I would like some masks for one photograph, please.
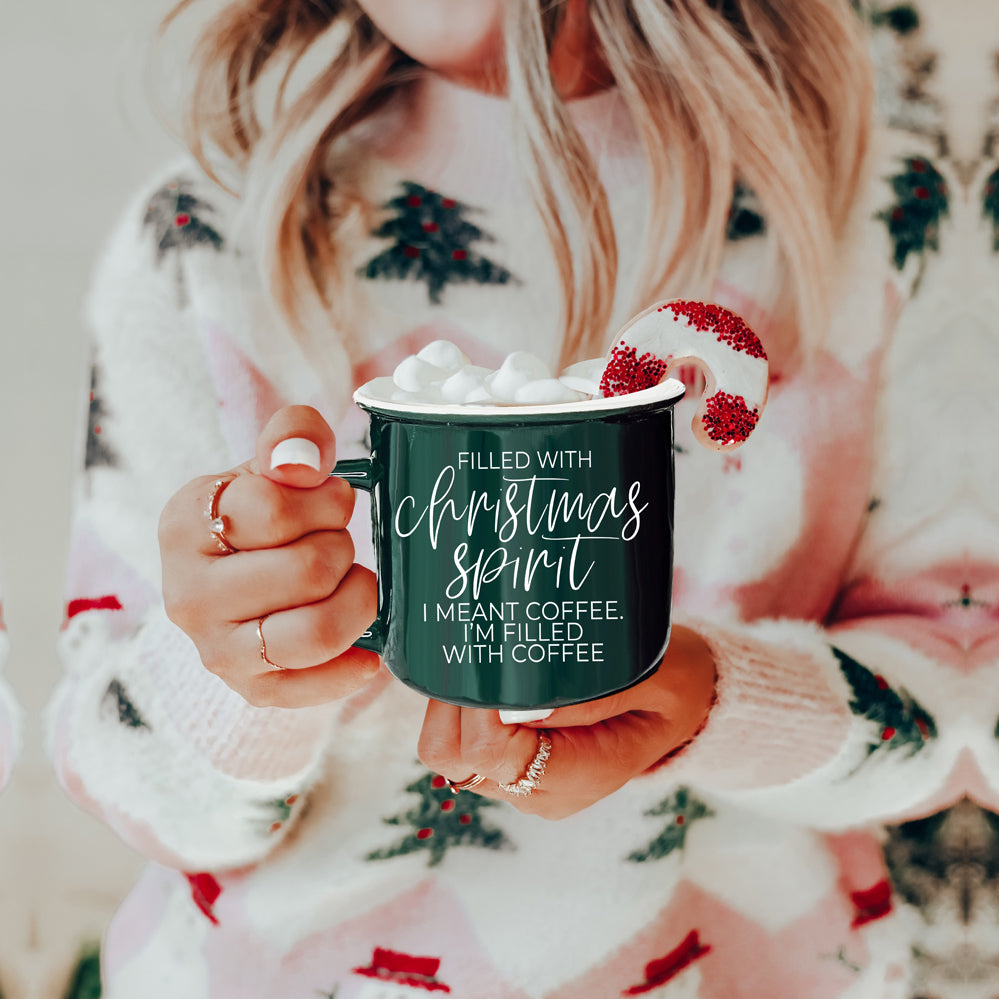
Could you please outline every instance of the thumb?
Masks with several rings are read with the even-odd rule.
[[[256,452],[257,472],[280,484],[306,488],[316,487],[326,481],[335,463],[335,437],[327,422],[314,408],[305,406],[289,406],[278,410],[270,419],[258,436]]]

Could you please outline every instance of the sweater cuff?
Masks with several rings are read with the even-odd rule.
[[[806,622],[778,620],[724,628],[700,620],[682,622],[702,635],[712,653],[717,669],[716,701],[701,732],[670,763],[670,776],[709,790],[752,790],[784,784],[802,777],[830,761],[842,747],[852,726],[847,693],[839,676],[835,658],[821,629]]]
[[[139,633],[137,655],[141,682],[151,684],[151,693],[178,734],[220,772],[236,778],[268,781],[299,774],[315,762],[323,747],[334,709],[327,705],[292,709],[253,706],[204,667],[193,641],[161,612],[149,616]]]

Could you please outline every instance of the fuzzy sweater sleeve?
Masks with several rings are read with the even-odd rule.
[[[75,494],[66,614],[59,642],[66,673],[49,707],[49,744],[62,783],[80,803],[103,817],[128,843],[162,863],[191,868],[235,866],[253,862],[275,847],[292,824],[316,775],[329,727],[331,708],[292,710],[253,707],[204,668],[192,641],[166,618],[161,593],[156,523],[168,497],[195,476],[222,472],[252,455],[256,431],[282,402],[280,390],[264,375],[246,337],[250,325],[261,322],[253,296],[245,291],[244,263],[230,245],[225,196],[189,169],[171,173],[128,207],[100,262],[87,311],[94,341],[86,448]]]
[[[813,621],[751,616],[688,620],[708,640],[718,667],[717,701],[700,735],[665,768],[670,778],[804,824],[831,829],[924,813],[970,792],[969,763],[986,775],[991,771],[999,700],[973,653],[997,638],[990,600],[999,579],[999,542],[986,433],[994,403],[988,380],[994,347],[982,274],[954,254],[919,262],[919,280],[905,284],[917,261],[896,277],[884,266],[879,272],[903,286],[894,306],[894,339],[881,364],[871,436],[873,442],[868,511],[827,617]],[[824,566],[807,556],[796,569],[794,585],[805,586]],[[816,489],[810,501],[829,511],[835,498]],[[966,322],[950,318],[957,288]],[[957,240],[956,227],[974,222],[955,218],[947,238]],[[911,155],[899,159],[903,171],[915,161]]]

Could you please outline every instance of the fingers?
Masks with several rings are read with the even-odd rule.
[[[329,475],[335,463],[335,437],[330,427],[319,413],[310,406],[288,406],[275,413],[258,436],[256,456],[257,469],[261,475],[275,482],[301,488],[308,488],[320,485]]]
[[[355,564],[348,571],[331,596],[317,602],[267,614],[261,627],[265,640],[268,661],[288,670],[301,670],[331,661],[347,651],[369,627],[377,614],[377,592],[374,574],[366,568]],[[259,653],[258,618],[239,625],[237,644],[250,646]]]
[[[299,708],[323,704],[349,696],[371,681],[379,673],[380,661],[376,653],[351,648],[334,660],[311,668],[292,670],[277,670],[270,668],[249,677],[239,691],[249,703],[257,707]]]
[[[232,557],[213,560],[210,567],[213,593],[210,612],[216,619],[231,623],[257,620],[264,615],[322,601],[331,596],[347,574],[354,562],[354,544],[348,531],[317,531],[284,546],[253,551],[241,551]]]
[[[504,793],[497,788],[499,783],[512,783],[522,776],[537,747],[537,733],[525,728],[502,725],[495,710],[465,709],[431,699],[428,704],[417,753],[427,766],[455,782],[463,780],[475,773],[487,778],[490,783],[477,785],[475,792],[490,797],[503,797]]]
[[[315,531],[344,530],[349,522],[354,507],[354,491],[343,479],[327,477],[313,489],[290,488],[263,476],[241,469],[218,496],[217,512],[225,524],[225,537],[238,552],[286,545]],[[176,494],[164,510],[160,523],[160,546],[165,550],[231,558],[222,554],[211,532],[207,514],[210,491],[217,477],[205,477],[194,480]]]

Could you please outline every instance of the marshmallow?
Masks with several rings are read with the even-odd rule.
[[[447,376],[447,372],[436,366],[416,356],[410,356],[401,361],[394,370],[392,378],[397,388],[407,392],[419,393],[435,382],[442,382]]]
[[[521,386],[514,395],[514,402],[520,405],[537,405],[567,403],[580,401],[586,397],[581,393],[568,388],[559,380],[552,378],[533,380]]]
[[[484,389],[484,378],[490,373],[488,368],[472,365],[466,365],[465,367],[455,372],[442,383],[440,390],[443,401],[450,403],[464,403],[469,401],[469,396],[478,389]]]
[[[361,391],[370,398],[405,404],[496,405],[537,405],[573,403],[598,396],[599,377],[605,362],[600,358],[572,365],[557,379],[543,359],[529,352],[517,351],[510,354],[496,371],[472,363],[457,345],[438,339],[398,364],[392,376],[377,377],[364,385]]]
[[[545,362],[540,358],[528,352],[517,351],[509,354],[499,369],[486,379],[486,384],[492,394],[501,401],[510,403],[515,402],[517,391],[532,381],[552,378],[551,373]]]
[[[599,394],[599,388],[606,361],[602,358],[596,358],[575,363],[566,368],[559,377],[559,381],[565,386],[570,389],[588,396],[595,396]]]
[[[436,340],[423,347],[415,356],[421,360],[442,369],[447,372],[452,373],[468,365],[469,359],[455,344],[445,340]]]

